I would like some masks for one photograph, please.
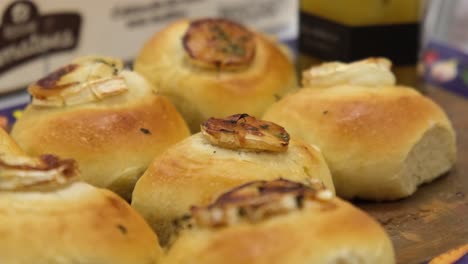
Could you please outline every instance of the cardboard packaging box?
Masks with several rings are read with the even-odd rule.
[[[426,15],[424,21],[424,30],[422,38],[422,47],[421,58],[419,66],[420,73],[423,77],[425,82],[434,86],[443,88],[468,98],[468,31],[466,28],[468,25],[468,1],[464,0],[443,1],[441,0],[431,0],[428,5]]]

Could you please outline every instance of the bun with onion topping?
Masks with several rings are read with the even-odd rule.
[[[163,255],[157,238],[145,221],[122,198],[107,190],[99,189],[77,180],[77,168],[74,160],[63,160],[51,155],[43,155],[37,158],[13,155],[0,155],[0,205],[2,212],[0,216],[0,232],[2,236],[0,243],[0,263],[17,264],[29,263],[42,264],[81,264],[98,263],[102,264],[155,263]]]
[[[272,106],[265,114],[263,118],[277,123],[285,127],[293,137],[301,139],[320,148],[330,168],[338,195],[345,198],[357,197],[374,200],[393,200],[408,196],[415,192],[419,185],[433,180],[449,170],[455,164],[456,156],[455,133],[447,116],[438,105],[412,88],[394,85],[388,76],[393,76],[385,62],[374,59],[347,64],[340,63],[336,68],[329,69],[329,64],[322,65],[307,71],[308,75],[304,77],[306,86],[297,93],[286,97]]]
[[[187,121],[192,132],[198,132],[200,124],[209,117],[222,117],[241,112],[246,112],[255,116],[261,116],[268,106],[297,87],[294,67],[286,52],[274,41],[261,34],[229,20],[208,18],[192,20],[179,20],[157,33],[145,44],[137,58],[134,65],[135,70],[143,75],[157,88],[159,93],[168,96]]]
[[[329,170],[319,150],[313,146],[289,138],[289,134],[281,127],[271,122],[262,121],[246,114],[238,114],[221,119],[213,118],[208,119],[201,127],[202,132],[195,134],[170,148],[154,160],[145,173],[136,184],[132,199],[132,206],[137,209],[157,232],[162,244],[167,244],[170,236],[174,230],[172,223],[176,219],[187,213],[192,204],[206,205],[225,190],[249,181],[258,180],[270,180],[282,177],[286,179],[304,182],[313,182],[328,187],[333,194],[334,189]]]
[[[32,155],[39,155],[43,153],[51,153],[64,157],[76,159],[79,163],[83,180],[96,186],[109,188],[126,198],[130,197],[135,183],[154,157],[171,145],[189,135],[188,128],[180,115],[166,97],[154,94],[153,87],[137,73],[124,69],[121,60],[105,57],[91,56],[78,59],[30,85],[28,90],[32,97],[32,101],[11,131],[13,137],[26,152]]]
[[[165,264],[180,264],[184,263],[199,264],[231,263],[256,264],[303,264],[318,263],[341,264],[390,264],[395,263],[394,251],[390,240],[381,226],[366,214],[352,205],[333,196],[332,192],[319,187],[312,187],[282,179],[270,181],[254,181],[234,188],[222,194],[213,202],[204,206],[193,206],[189,214],[176,221],[178,235],[169,248],[164,260]]]

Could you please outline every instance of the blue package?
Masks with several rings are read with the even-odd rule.
[[[421,54],[421,72],[426,83],[452,91],[464,96],[468,97],[468,54],[448,45],[435,42],[430,42],[423,50]]]

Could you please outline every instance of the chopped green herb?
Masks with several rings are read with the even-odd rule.
[[[120,231],[121,233],[125,235],[126,233],[127,235],[127,228],[124,226],[120,224],[118,224],[117,227]]]
[[[140,128],[140,131],[145,134],[150,135],[152,134],[150,130],[145,128]]]
[[[286,133],[280,133],[276,135],[275,136],[283,140],[284,141],[289,141],[289,139],[290,139],[288,134]]]
[[[213,25],[211,28],[212,31],[216,34],[216,38],[221,39],[219,40],[224,40],[230,42],[229,37],[223,29],[218,25]]]
[[[230,38],[230,36],[218,25],[214,25],[211,27],[211,31],[215,34],[215,39],[218,40],[225,42],[226,46],[222,47],[218,50],[224,53],[233,55],[238,56],[244,56],[246,52],[244,47],[242,46],[249,38],[249,36],[243,36],[236,41]]]
[[[183,220],[188,220],[192,217],[191,216],[190,214],[186,214],[182,215],[180,219]]]
[[[115,68],[115,64],[113,63],[111,63],[102,59],[96,59],[93,61],[107,65],[113,68]]]
[[[239,207],[238,214],[238,215],[242,217],[247,215],[247,210],[246,212],[245,208],[241,207],[240,209]]]
[[[230,50],[230,54],[231,53],[238,56],[244,56],[245,54],[245,49],[239,45],[234,43],[231,43],[229,46]]]
[[[245,120],[245,118],[250,116],[249,115],[245,113],[239,115],[237,120],[235,121],[237,122],[242,119],[244,122]]]
[[[296,205],[297,207],[302,209],[303,207],[304,197],[303,195],[300,195],[296,196]]]

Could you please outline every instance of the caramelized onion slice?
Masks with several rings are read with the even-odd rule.
[[[13,190],[33,187],[37,187],[54,185],[58,185],[66,183],[77,176],[77,166],[75,160],[65,159],[59,159],[58,157],[51,155],[44,155],[34,158],[23,156],[4,155],[0,157],[0,190]]]
[[[212,144],[225,148],[234,149],[239,149],[255,151],[264,151],[283,152],[287,151],[289,140],[289,135],[284,128],[274,123],[257,119],[247,114],[236,114],[223,119],[211,118],[204,122],[201,126],[201,130],[203,134]]]
[[[102,100],[107,97],[123,93],[128,90],[125,80],[119,75],[123,68],[123,64],[121,60],[107,57],[97,57],[89,56],[76,59],[73,63],[65,66],[53,72],[45,77],[30,85],[27,89],[33,98],[32,105],[49,106],[54,107],[68,105],[73,105]]]
[[[227,69],[235,69],[247,66],[251,63],[255,55],[255,41],[254,34],[241,25],[231,21],[223,19],[199,19],[191,22],[188,29],[182,39],[184,48],[192,62],[199,66],[206,68]]]
[[[333,62],[323,63],[317,66],[315,66],[303,72],[303,80],[302,82],[304,87],[319,88],[324,88],[342,85],[356,85],[376,87],[381,86],[388,86],[395,85],[396,80],[394,75],[391,71],[391,61],[385,58],[369,58],[351,63]]]
[[[196,226],[205,227],[220,227],[235,224],[242,221],[257,222],[273,216],[313,207],[324,209],[334,208],[332,201],[333,197],[333,193],[323,187],[318,189],[304,184],[283,179],[271,181],[256,181],[245,184],[231,190],[223,194],[210,205],[203,207],[191,207],[191,218]]]

